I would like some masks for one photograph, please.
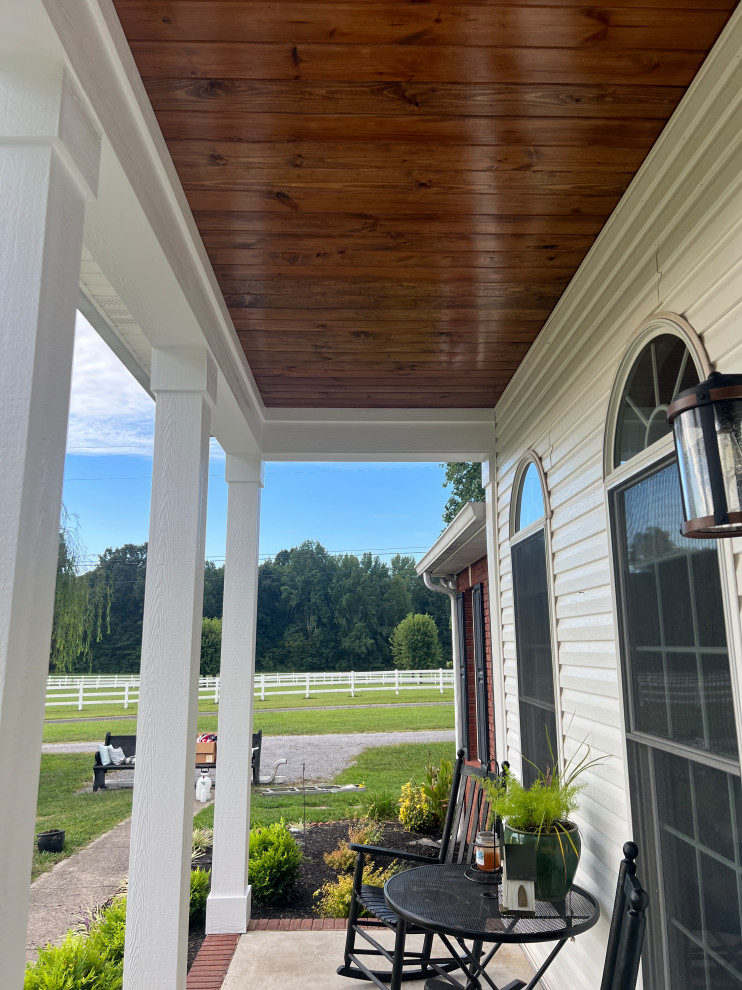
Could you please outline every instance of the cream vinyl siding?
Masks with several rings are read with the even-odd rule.
[[[547,480],[556,637],[557,701],[562,713],[560,749],[569,758],[586,738],[594,754],[610,758],[589,774],[578,819],[583,835],[583,855],[577,880],[600,898],[604,916],[594,929],[567,944],[543,981],[554,990],[592,990],[599,987],[621,846],[632,835],[625,754],[624,726],[603,451],[610,396],[620,364],[642,324],[659,312],[679,314],[699,333],[710,360],[724,373],[742,373],[742,82],[738,56],[742,43],[742,12],[740,8],[689,92],[496,407],[498,557],[505,710],[495,716],[505,720],[507,753],[497,755],[520,765],[519,713],[509,532],[512,490],[516,469],[527,451],[533,450],[542,461]],[[742,539],[734,542],[735,563],[724,572],[731,603],[729,639],[738,708],[740,691],[740,589],[742,585]],[[546,953],[534,946],[532,957],[540,962]]]

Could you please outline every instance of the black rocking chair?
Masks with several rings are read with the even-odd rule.
[[[630,840],[623,845],[624,858],[621,862],[605,961],[600,990],[635,990],[646,926],[645,914],[648,904],[648,895],[637,880],[635,859],[638,855],[638,846]]]
[[[433,935],[411,926],[407,926],[407,934],[424,934],[422,952],[407,951],[398,931],[398,917],[386,904],[382,888],[362,883],[366,855],[404,860],[416,865],[436,863],[472,863],[477,832],[486,827],[491,805],[481,783],[487,778],[494,780],[502,778],[496,761],[490,761],[489,769],[471,767],[464,764],[464,750],[459,750],[454,769],[451,793],[438,857],[429,857],[411,852],[352,843],[348,846],[357,853],[343,964],[337,970],[338,974],[352,978],[370,980],[384,990],[390,981],[395,955],[402,953],[402,980],[417,980],[433,974],[433,964],[442,969],[450,970],[456,966],[449,957],[431,959]],[[395,948],[387,951],[372,935],[368,929],[385,928],[395,932]],[[389,970],[372,969],[373,962],[369,959],[367,965],[363,957],[383,957],[389,964]],[[370,947],[356,947],[356,937],[363,939]],[[372,916],[358,920],[361,910]],[[503,763],[503,775],[508,765]]]

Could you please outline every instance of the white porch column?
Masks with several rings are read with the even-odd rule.
[[[188,919],[201,632],[210,417],[216,391],[216,367],[204,347],[164,349],[153,352],[151,388],[156,397],[156,413],[152,495],[144,611],[136,768],[129,875],[124,987],[128,990],[184,990],[186,978]]]
[[[485,494],[486,528],[490,630],[493,682],[493,693],[496,757],[500,764],[507,759],[507,743],[505,695],[500,596],[498,518],[497,501],[496,458],[494,454],[482,463],[482,484]]]
[[[0,988],[20,988],[23,982],[30,876],[58,548],[58,535],[85,200],[96,192],[100,141],[61,65],[20,58],[15,65],[4,59],[0,71],[0,424],[0,754],[16,780],[13,798],[0,804]]]
[[[221,666],[222,695],[219,710],[219,742],[211,893],[207,903],[206,930],[208,934],[246,932],[250,914],[250,890],[248,876],[253,708],[258,576],[259,516],[264,474],[259,455],[227,455],[228,506],[224,584]]]

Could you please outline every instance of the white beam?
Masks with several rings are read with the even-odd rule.
[[[150,102],[113,3],[109,0],[42,0],[49,19],[107,137],[102,164],[99,204],[85,223],[88,248],[154,347],[177,346],[189,335],[188,344],[202,343],[212,352],[251,432],[258,431],[263,405]]]
[[[156,401],[152,499],[144,611],[137,749],[129,875],[124,980],[125,990],[184,990],[186,978],[188,915],[201,632],[210,415],[215,396],[215,366],[208,352],[200,347],[153,351],[152,386]]]
[[[0,188],[4,200],[0,212],[0,423],[0,719],[0,752],[16,777],[13,798],[0,805],[0,988],[22,987],[31,862],[58,548],[58,533],[74,337],[75,310],[86,197],[95,190],[99,140],[60,64],[26,58],[15,63],[4,58],[0,70]]]
[[[493,452],[493,410],[468,409],[372,410],[343,409],[333,410],[311,409],[266,409],[261,445],[262,457],[269,461],[418,461],[482,461]]]
[[[250,914],[250,888],[248,882],[252,737],[258,574],[260,495],[264,479],[263,465],[256,455],[228,455],[226,461],[228,500],[221,659],[221,695],[219,709],[219,744],[211,891],[207,904],[206,932],[210,934],[246,932]]]

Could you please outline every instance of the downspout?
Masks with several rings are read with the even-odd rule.
[[[441,579],[442,583],[434,582],[430,572],[426,571],[423,575],[424,583],[429,590],[448,595],[451,602],[452,656],[452,662],[454,674],[455,737],[456,753],[462,748],[463,744],[461,736],[462,729],[459,714],[460,709],[459,704],[460,663],[458,626],[457,595],[455,588],[455,577],[451,575]]]

